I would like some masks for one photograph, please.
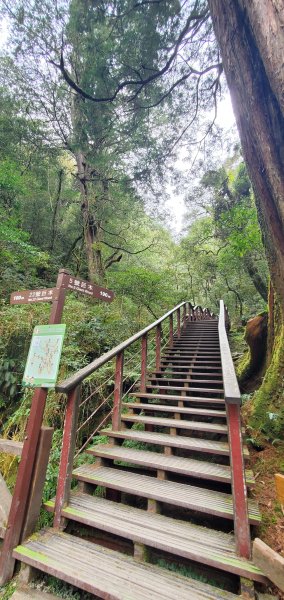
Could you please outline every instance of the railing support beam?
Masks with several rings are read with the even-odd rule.
[[[180,308],[178,308],[177,311],[177,335],[179,339],[181,335],[181,323],[180,312]]]
[[[161,324],[158,324],[156,327],[156,368],[157,372],[160,368],[161,362]]]
[[[173,317],[172,313],[169,317],[169,347],[171,348],[173,345]]]
[[[113,416],[112,421],[112,426],[113,430],[121,430],[121,406],[122,398],[123,376],[124,352],[122,351],[117,354],[116,361],[115,381],[114,392]]]
[[[59,528],[64,525],[64,520],[62,520],[62,510],[69,500],[70,492],[76,441],[76,436],[78,420],[81,387],[80,385],[69,392],[67,400],[62,446],[61,456],[58,481],[54,515],[54,527]]]
[[[237,553],[244,558],[250,558],[251,550],[250,528],[249,521],[247,501],[247,489],[246,485],[243,455],[240,410],[241,401],[239,388],[236,376],[226,331],[225,308],[222,300],[220,304],[219,324],[218,326],[224,388],[224,395],[226,407],[228,432],[230,451],[230,459],[232,483],[232,491],[234,507],[234,527]]]
[[[141,343],[141,370],[140,387],[140,391],[145,393],[146,389],[147,367],[147,355],[148,341],[148,337],[147,333],[142,336]]]

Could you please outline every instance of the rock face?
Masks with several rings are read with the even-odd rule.
[[[267,312],[256,316],[248,321],[246,327],[245,339],[250,349],[250,353],[249,376],[251,377],[259,372],[263,364],[265,357],[266,353],[267,331],[268,317]]]

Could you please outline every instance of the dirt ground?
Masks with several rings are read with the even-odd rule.
[[[258,451],[251,447],[249,448],[250,452],[250,466],[254,472],[256,480],[256,485],[253,492],[253,495],[259,504],[262,515],[262,524],[257,534],[261,539],[282,556],[284,557],[284,509],[277,500],[275,482],[274,478],[276,473],[284,473],[284,443],[277,447],[268,444],[263,450]],[[268,590],[281,600],[284,600],[284,594],[272,588]]]

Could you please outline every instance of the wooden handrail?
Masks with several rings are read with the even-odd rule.
[[[218,324],[221,359],[224,389],[224,396],[226,409],[230,455],[231,477],[233,502],[234,506],[234,527],[237,553],[244,558],[250,558],[251,550],[251,543],[247,501],[247,492],[245,476],[243,453],[240,409],[241,401],[240,392],[236,376],[226,331],[226,325],[229,321],[227,312],[221,299],[220,304],[219,324]]]
[[[227,335],[226,326],[226,314],[223,300],[221,300],[220,304],[219,325],[218,323],[220,348],[222,368],[224,388],[225,399],[227,403],[236,404],[241,404],[241,397],[232,357]]]
[[[142,330],[132,336],[123,342],[101,356],[93,361],[88,365],[79,370],[78,372],[61,382],[56,387],[56,392],[66,393],[81,383],[84,379],[92,374],[100,367],[110,360],[116,357],[121,352],[128,348],[132,344],[138,340],[143,336],[159,325],[168,317],[177,311],[182,307],[187,304],[194,310],[194,308],[190,302],[182,302],[157,320]]]

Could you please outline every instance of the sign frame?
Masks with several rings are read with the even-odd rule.
[[[47,325],[35,326],[25,367],[22,383],[23,387],[27,387],[34,388],[38,387],[45,388],[55,388],[57,379],[63,344],[66,328],[66,324],[51,324]]]

